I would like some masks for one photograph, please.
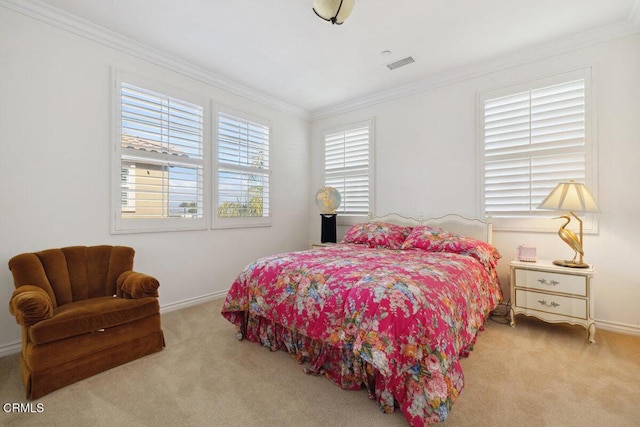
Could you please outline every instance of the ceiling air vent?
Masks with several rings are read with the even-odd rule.
[[[414,58],[410,56],[405,58],[386,65],[390,71],[398,68],[412,63],[415,62]]]

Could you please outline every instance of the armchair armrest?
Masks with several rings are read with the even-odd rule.
[[[13,292],[9,305],[10,313],[15,316],[17,323],[26,326],[30,326],[53,316],[53,304],[47,292],[38,286],[30,285],[22,285]]]
[[[149,297],[158,297],[158,291],[159,284],[158,280],[151,276],[145,274],[132,271],[124,271],[118,278],[116,283],[117,293],[118,297],[134,299]]]

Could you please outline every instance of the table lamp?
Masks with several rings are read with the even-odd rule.
[[[563,215],[556,218],[563,218],[567,221],[559,228],[558,234],[562,240],[566,243],[574,250],[575,254],[573,260],[557,260],[552,262],[556,265],[574,268],[587,268],[590,266],[584,262],[583,237],[583,221],[573,212],[580,212],[584,213],[593,212],[600,212],[599,206],[584,184],[575,182],[572,180],[559,183],[543,201],[536,207],[539,209],[545,209],[557,211],[569,211],[569,215]],[[569,229],[566,228],[571,220],[572,215],[579,223],[579,236]]]

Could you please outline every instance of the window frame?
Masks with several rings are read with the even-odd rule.
[[[369,212],[361,215],[355,214],[348,214],[337,212],[337,224],[347,226],[363,222],[369,219],[375,212],[375,140],[375,116],[370,118],[337,126],[324,130],[321,135],[322,151],[322,186],[326,186],[327,174],[325,159],[326,155],[326,140],[328,135],[344,132],[361,128],[367,127],[369,136],[368,145],[369,165],[368,169],[369,189],[368,193]]]
[[[190,93],[174,86],[119,69],[112,68],[112,134],[111,143],[112,147],[111,166],[111,234],[118,234],[194,230],[208,229],[210,218],[210,198],[211,142],[211,125],[210,121],[211,109],[211,101],[204,97]],[[123,83],[147,90],[155,92],[161,95],[182,100],[202,107],[203,131],[202,159],[191,164],[202,168],[202,198],[203,202],[202,217],[198,218],[180,217],[152,218],[122,218],[122,164],[123,158],[122,139],[122,104],[121,91]],[[171,163],[152,153],[150,156],[140,155],[141,160]]]
[[[598,191],[597,144],[596,137],[597,121],[595,91],[593,87],[594,83],[592,66],[580,69],[575,70],[503,87],[479,92],[477,97],[478,141],[479,186],[479,211],[484,217],[485,213],[485,176],[484,103],[488,100],[516,94],[521,92],[532,91],[580,79],[584,80],[585,124],[585,143],[584,147],[585,163],[585,177],[584,182],[597,201]],[[494,231],[553,232],[557,232],[558,226],[557,222],[551,219],[558,213],[540,210],[542,214],[534,216],[512,217],[491,217]],[[598,224],[597,217],[593,214],[580,215],[584,222],[583,233],[588,234],[594,234],[598,232]]]
[[[252,114],[243,112],[231,107],[221,104],[216,104],[213,110],[212,116],[213,128],[213,144],[212,155],[213,159],[212,168],[213,192],[212,203],[212,229],[218,229],[264,227],[270,227],[272,224],[273,208],[271,193],[272,195],[272,160],[271,162],[273,132],[272,127],[271,120]],[[267,169],[260,170],[259,174],[266,176],[268,181],[268,194],[266,198],[268,209],[268,215],[260,217],[220,217],[218,214],[218,204],[220,194],[219,165],[219,117],[220,113],[242,120],[267,127],[268,131],[268,139],[267,144],[269,161]],[[238,171],[248,172],[248,168],[245,166],[237,166]],[[235,167],[227,165],[228,168],[232,169]]]

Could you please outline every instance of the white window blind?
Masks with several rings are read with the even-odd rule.
[[[571,179],[584,183],[587,176],[586,79],[578,79],[483,100],[483,114],[484,214],[493,218],[508,217],[525,217],[548,216],[549,212],[536,210],[537,206],[559,182]]]
[[[342,215],[361,216],[367,216],[371,210],[371,171],[372,167],[371,144],[371,122],[367,122],[336,131],[331,131],[325,134],[324,167],[324,177],[325,185],[334,187],[340,192],[342,201],[337,213]]]
[[[129,212],[134,211],[135,207],[135,201],[133,197],[130,197],[130,191],[131,187],[134,183],[132,171],[134,171],[129,167],[121,168],[121,208],[124,213],[124,211]]]
[[[217,227],[233,227],[270,225],[270,174],[269,153],[270,127],[268,121],[225,110],[217,113],[217,175],[215,201]]]
[[[120,208],[116,215],[114,232],[150,231],[201,228],[206,227],[205,208],[205,122],[205,103],[197,103],[145,87],[144,82],[131,83],[126,76],[117,75],[117,136],[119,140],[116,149],[119,159],[119,187],[117,191]]]

